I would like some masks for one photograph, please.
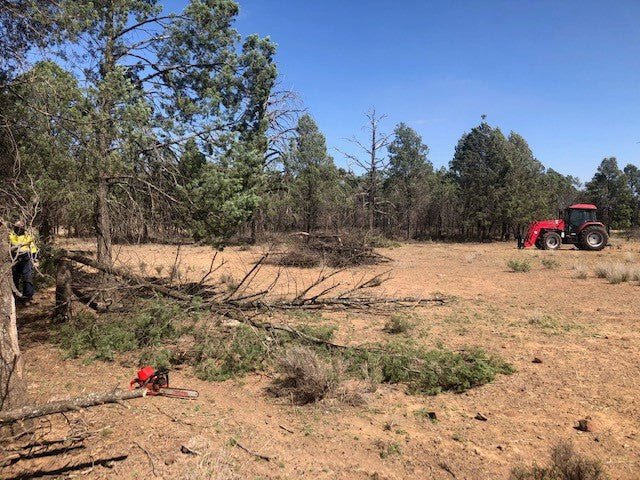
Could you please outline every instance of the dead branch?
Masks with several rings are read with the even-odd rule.
[[[67,259],[96,269],[105,273],[111,274],[137,284],[145,288],[175,299],[185,301],[192,301],[191,296],[177,290],[149,282],[143,278],[131,272],[121,268],[106,265],[90,258],[76,253],[66,251],[62,251],[61,256]]]
[[[259,453],[249,449],[243,445],[234,438],[231,438],[231,443],[247,453],[251,455],[266,461],[271,461],[272,457],[262,454]]]
[[[18,421],[71,411],[76,411],[85,408],[110,403],[116,403],[124,400],[128,400],[145,396],[146,390],[141,389],[132,391],[125,391],[117,390],[104,393],[93,393],[83,396],[61,401],[52,402],[37,406],[27,406],[17,409],[0,412],[0,426],[10,424]]]
[[[58,477],[63,474],[76,470],[95,467],[96,465],[110,467],[115,462],[122,461],[128,458],[128,454],[123,454],[125,453],[105,458],[81,457],[74,457],[69,459],[62,465],[51,465],[50,468],[39,468],[28,470],[15,467],[7,469],[3,469],[3,478],[6,480],[12,480],[38,478],[47,476]]]

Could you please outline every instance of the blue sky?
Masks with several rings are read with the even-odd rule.
[[[418,131],[430,149],[430,158],[436,167],[448,165],[461,134],[479,123],[481,114],[487,114],[487,121],[507,133],[513,130],[526,137],[536,157],[548,167],[589,181],[604,156],[616,156],[621,167],[629,163],[640,164],[640,1],[542,0],[531,1],[505,0],[465,1],[365,0],[240,0],[241,13],[236,26],[243,34],[256,33],[269,36],[279,45],[277,59],[283,87],[297,91],[325,134],[337,164],[347,166],[347,161],[334,149],[351,150],[344,138],[363,135],[364,113],[372,106],[388,116],[383,125],[387,132],[402,120]],[[185,2],[176,0],[166,3],[172,9]]]

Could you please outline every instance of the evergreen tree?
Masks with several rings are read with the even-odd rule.
[[[633,208],[633,194],[625,174],[619,168],[615,157],[609,157],[604,159],[599,166],[597,171],[591,181],[586,184],[586,195],[591,202],[597,205],[604,215],[604,221],[613,228],[620,229],[629,228],[632,222]]]
[[[627,180],[627,183],[631,191],[633,199],[632,206],[633,211],[632,216],[632,226],[636,227],[640,226],[640,169],[636,166],[632,164],[627,164],[623,170]]]
[[[463,207],[463,224],[469,229],[475,229],[481,239],[487,238],[493,226],[502,222],[506,208],[505,204],[508,199],[507,175],[510,169],[510,146],[501,131],[497,128],[493,128],[483,121],[479,126],[472,129],[470,133],[463,135],[456,147],[454,157],[450,164],[450,171],[459,188]]]
[[[427,159],[428,147],[422,142],[422,138],[412,129],[402,122],[394,129],[394,138],[388,147],[389,159],[389,165],[386,189],[404,227],[406,238],[410,238],[412,229],[416,221],[416,215],[420,210],[419,202],[425,203],[429,194],[427,184],[429,175],[433,173],[433,166]]]
[[[519,134],[511,131],[508,141],[510,147],[509,166],[505,181],[506,185],[504,208],[502,219],[503,223],[503,236],[509,236],[508,228],[516,235],[522,232],[530,222],[544,214],[547,201],[543,181],[544,167],[534,156],[526,140]]]
[[[302,227],[306,232],[311,233],[319,227],[321,214],[331,210],[333,198],[337,184],[337,172],[332,158],[327,154],[326,141],[324,136],[311,116],[306,114],[300,118],[296,127],[296,136],[290,152],[287,164],[288,169],[294,178],[291,189],[293,205],[300,211],[303,220]]]

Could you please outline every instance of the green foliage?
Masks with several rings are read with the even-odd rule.
[[[143,351],[138,362],[140,367],[150,365],[157,369],[164,368],[168,368],[175,363],[175,356],[173,352],[166,348],[151,348]]]
[[[179,336],[179,330],[176,326],[176,320],[182,316],[181,309],[174,304],[156,300],[142,306],[138,312],[128,317],[105,315],[101,317],[99,321],[91,315],[85,314],[78,315],[69,321],[60,328],[60,345],[70,358],[78,358],[92,351],[94,359],[113,361],[117,353],[121,353],[144,347],[151,347],[161,345]]]
[[[388,238],[382,235],[376,234],[371,235],[367,235],[365,239],[365,243],[369,246],[375,248],[391,248],[389,249],[400,247],[401,245],[400,243],[394,240]]]
[[[380,458],[385,459],[392,456],[398,456],[402,454],[402,450],[400,445],[398,443],[379,440],[375,442],[375,445],[378,449]]]
[[[508,261],[507,265],[512,271],[517,272],[529,272],[531,269],[531,264],[528,260],[524,259],[512,259]]]
[[[552,270],[558,269],[561,265],[559,261],[553,258],[543,258],[541,261],[542,265],[547,269]]]
[[[389,159],[388,177],[384,186],[388,196],[394,204],[403,223],[406,237],[410,239],[416,221],[421,209],[418,202],[428,199],[429,192],[425,188],[428,178],[433,172],[433,166],[427,159],[429,149],[423,142],[419,134],[405,124],[401,123],[394,129],[394,138],[388,147]]]
[[[586,184],[586,193],[589,200],[600,208],[603,213],[603,220],[613,228],[622,229],[630,228],[632,224],[635,205],[633,191],[628,176],[618,168],[616,157],[604,158],[591,181]]]
[[[259,198],[254,192],[245,190],[243,185],[242,178],[213,164],[207,164],[203,167],[201,177],[191,191],[191,200],[193,204],[191,216],[191,229],[195,240],[204,240],[215,245],[219,245],[235,231],[237,227],[249,218],[259,202]],[[246,155],[255,156],[256,152],[246,152]]]
[[[337,178],[338,172],[331,157],[327,154],[326,140],[311,115],[305,114],[299,118],[296,128],[295,136],[284,159],[285,172],[293,178],[287,191],[296,216],[302,219],[302,226],[305,232],[314,232],[320,225],[321,213],[325,210],[329,209],[334,202],[337,194]]]
[[[391,334],[398,334],[407,332],[413,328],[413,324],[410,319],[407,315],[401,314],[395,314],[387,321],[384,327],[384,331]]]
[[[512,367],[498,358],[489,356],[480,349],[473,349],[459,353],[444,349],[427,349],[406,344],[392,344],[384,347],[384,351],[368,350],[345,351],[344,355],[346,360],[356,371],[363,366],[379,366],[381,373],[381,381],[388,383],[403,383],[408,384],[410,392],[431,395],[435,395],[443,391],[462,392],[476,386],[485,384],[493,380],[498,373],[510,374],[514,371]]]
[[[233,332],[231,339],[218,335],[201,333],[198,341],[196,353],[196,374],[200,379],[212,381],[222,381],[254,371],[264,367],[269,353],[265,340],[261,333],[255,331],[244,325],[239,325]]]
[[[303,325],[297,329],[308,336],[326,341],[332,341],[334,334],[338,327],[334,325]]]

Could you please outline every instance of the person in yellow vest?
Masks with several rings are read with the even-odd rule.
[[[33,277],[34,263],[37,259],[38,249],[33,235],[26,231],[25,222],[19,221],[13,225],[12,231],[8,234],[11,248],[13,282],[22,295],[22,301],[27,302],[31,301],[35,292],[33,281]]]

